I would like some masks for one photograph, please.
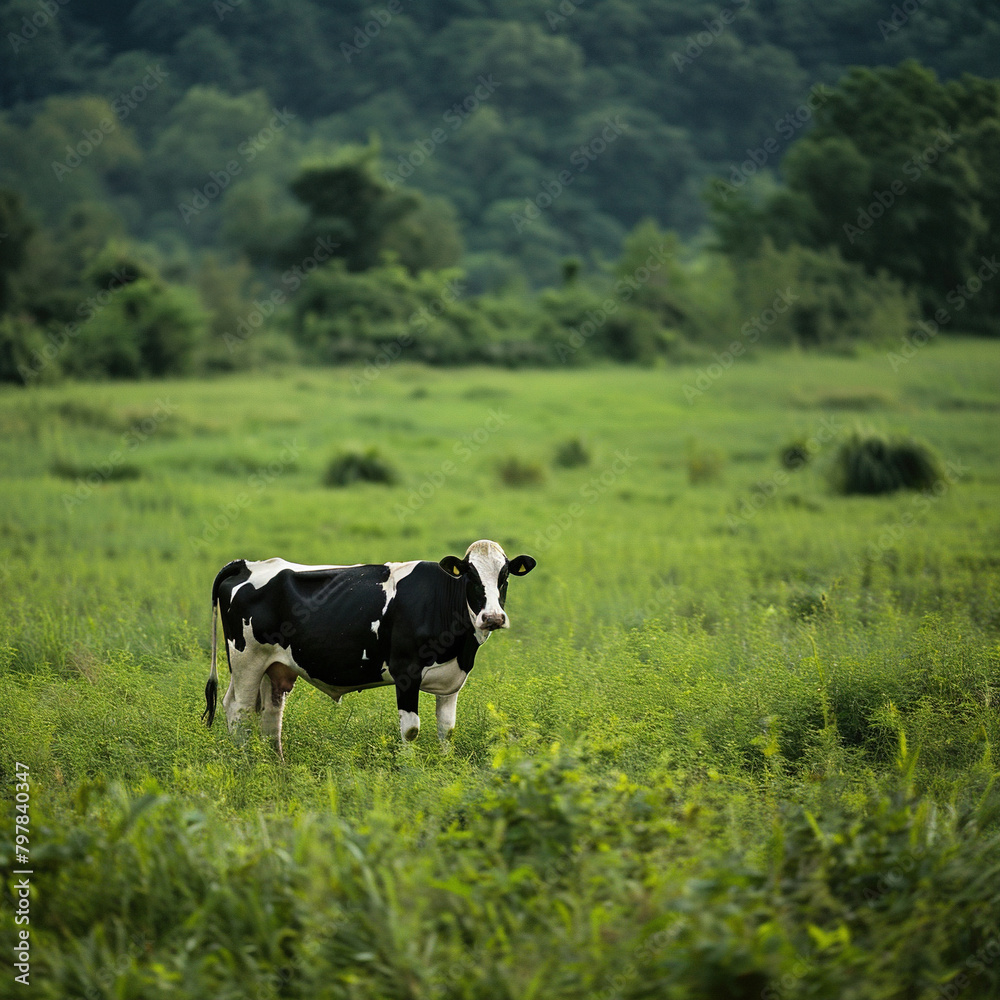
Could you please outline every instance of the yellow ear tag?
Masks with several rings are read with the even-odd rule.
[[[453,566],[452,569],[453,575],[457,576],[456,577],[460,576],[460,570],[458,566]]]

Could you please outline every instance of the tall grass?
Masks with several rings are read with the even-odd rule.
[[[993,344],[934,344],[932,373],[917,362],[890,373],[881,359],[770,357],[767,365],[736,366],[691,405],[682,390],[695,371],[475,372],[453,373],[398,364],[357,394],[346,371],[278,373],[273,406],[261,415],[252,378],[94,387],[82,409],[79,388],[0,393],[0,547],[0,761],[28,764],[39,821],[39,996],[567,996],[843,995],[863,981],[875,995],[917,995],[966,975],[969,996],[996,988],[996,894],[974,881],[997,866],[995,791],[1000,689],[996,439],[991,423]],[[416,745],[401,746],[391,689],[351,694],[339,705],[300,682],[285,709],[285,763],[254,735],[242,745],[199,722],[207,670],[211,579],[226,560],[281,555],[304,563],[439,558],[485,536],[536,557],[538,570],[509,587],[511,629],[490,639],[460,697],[453,746],[442,753],[428,724]],[[911,433],[933,443],[956,473],[936,494],[838,497],[828,485],[838,437],[819,433],[878,390]],[[151,413],[161,397],[176,413],[129,454],[142,478],[79,484],[51,473],[58,455],[99,468],[135,413]],[[323,471],[344,430],[396,468],[400,481],[323,488]],[[496,477],[503,457],[552,455],[568,440],[586,440],[589,463],[564,463],[527,489],[511,489]],[[726,456],[725,476],[690,476],[691,443]],[[787,441],[805,441],[810,461],[789,472],[778,453]]]

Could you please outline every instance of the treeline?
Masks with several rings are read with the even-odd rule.
[[[437,363],[580,364],[599,356],[641,362],[705,352],[739,353],[759,341],[837,347],[855,340],[899,342],[921,320],[929,328],[997,332],[997,133],[1000,121],[997,81],[955,76],[964,67],[988,72],[999,22],[974,3],[960,4],[928,39],[924,8],[894,13],[858,0],[830,5],[806,23],[784,3],[702,8],[671,2],[492,6],[473,1],[424,9],[403,0],[376,7],[265,0],[234,3],[44,4],[0,3],[0,24],[12,53],[0,72],[0,378],[27,383],[63,375],[128,377],[217,370],[294,360],[383,362],[403,353]],[[919,55],[947,79],[916,63],[840,75],[848,61],[882,61],[888,56]]]

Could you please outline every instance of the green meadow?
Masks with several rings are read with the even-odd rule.
[[[544,370],[295,367],[208,379],[0,389],[0,768],[12,803],[16,763],[30,774],[31,995],[48,998],[367,997],[990,997],[1000,992],[1000,794],[995,785],[1000,727],[1000,398],[997,344],[956,338],[890,361],[884,352],[841,357],[759,351],[732,364]],[[539,561],[534,573],[509,585],[510,629],[489,639],[461,695],[453,744],[442,751],[434,734],[433,697],[423,696],[420,740],[402,746],[392,688],[347,695],[341,704],[300,682],[285,708],[283,763],[256,735],[237,746],[220,716],[210,731],[200,721],[209,662],[210,588],[217,569],[235,557],[342,563],[441,558],[484,536]],[[945,472],[934,491],[842,497],[830,485],[839,443],[855,429],[916,437],[938,452]],[[324,485],[331,463],[342,453],[376,451],[393,481]],[[13,808],[0,831],[6,903],[14,904]],[[805,459],[787,469],[779,456],[794,443]]]

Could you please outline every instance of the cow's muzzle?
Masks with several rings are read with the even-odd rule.
[[[501,613],[499,614],[482,614],[477,621],[477,627],[485,631],[492,631],[507,627],[509,623],[505,614]]]

